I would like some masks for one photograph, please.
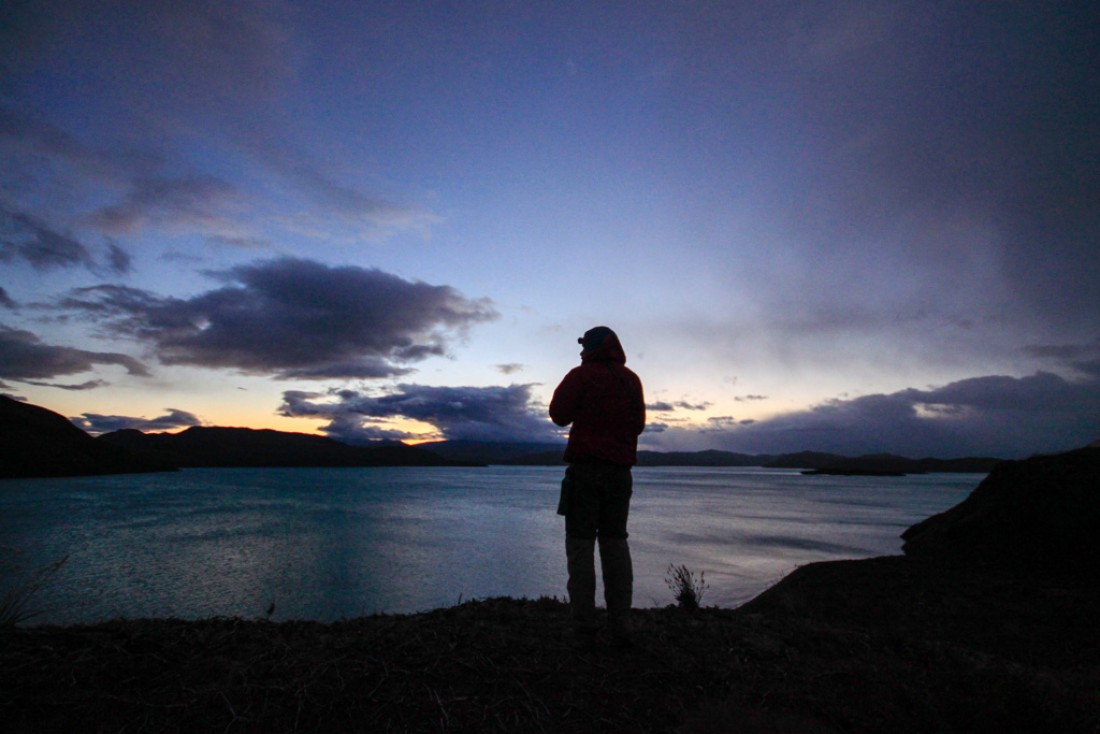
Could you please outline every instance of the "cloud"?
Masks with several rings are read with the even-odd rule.
[[[132,258],[128,252],[115,244],[110,244],[108,247],[107,261],[108,269],[113,272],[119,274],[125,274],[130,272],[132,264]]]
[[[210,0],[179,3],[157,1],[115,4],[105,22],[103,12],[85,3],[22,4],[8,15],[6,27],[21,29],[0,39],[11,55],[0,54],[0,69],[7,67],[16,105],[0,106],[0,143],[18,152],[0,173],[0,182],[38,195],[24,197],[28,210],[56,221],[76,223],[113,235],[133,235],[151,226],[204,231],[221,242],[252,243],[265,241],[249,222],[254,219],[331,241],[334,235],[349,232],[352,238],[379,237],[407,230],[424,231],[439,218],[420,208],[396,202],[342,179],[331,153],[320,160],[293,139],[300,131],[296,120],[289,124],[281,103],[299,90],[298,76],[311,50],[299,46],[296,11],[282,3],[228,3]],[[246,199],[235,185],[214,175],[177,170],[192,151],[197,135],[220,156],[232,155],[252,185],[257,176],[274,184],[262,188],[273,200]],[[94,149],[95,133],[80,129],[80,138],[46,118],[48,106],[38,102],[42,89],[54,89],[98,120],[118,122],[109,152]],[[85,204],[67,207],[51,195],[60,189]],[[301,195],[293,206],[279,197],[289,190]],[[73,83],[69,67],[80,65],[79,86]]]
[[[743,200],[735,202],[745,222],[734,257],[727,258],[764,320],[763,334],[794,351],[794,339],[872,334],[882,342],[898,336],[932,354],[956,355],[960,348],[981,349],[972,326],[1076,338],[1100,324],[1100,270],[1100,163],[1096,133],[1100,120],[1094,67],[1084,62],[1100,42],[1100,4],[856,2],[788,3],[705,10],[685,21],[683,77],[676,93],[685,115],[702,108],[729,124],[696,128],[695,141],[718,165],[745,172]]]
[[[0,262],[24,261],[39,271],[72,267],[85,267],[95,272],[104,271],[122,275],[130,270],[130,255],[115,243],[109,246],[103,263],[98,263],[88,248],[76,238],[58,231],[44,222],[30,215],[5,208],[0,204]]]
[[[88,413],[69,419],[77,426],[94,435],[125,429],[135,429],[145,432],[161,432],[181,428],[204,425],[202,421],[190,412],[172,408],[166,408],[167,414],[151,419],[134,417]]]
[[[4,288],[0,287],[0,306],[9,309],[14,310],[18,308],[18,304],[11,298]]]
[[[710,407],[711,403],[707,402],[699,403],[692,403],[685,401],[677,401],[673,402],[661,401],[646,404],[647,411],[658,412],[672,412],[677,410],[700,411],[705,410]]]
[[[18,181],[25,186],[37,180],[38,164],[45,160],[63,168],[78,171],[84,177],[102,184],[111,184],[118,176],[120,163],[118,154],[106,154],[91,149],[63,129],[47,121],[4,103],[0,101],[0,142],[12,157],[8,164],[21,163],[3,171],[8,176],[19,176]],[[125,158],[132,166],[141,159],[127,154]]]
[[[345,227],[355,238],[377,238],[387,236],[401,230],[428,232],[430,227],[441,220],[438,216],[419,207],[400,204],[365,192],[340,182],[304,155],[283,144],[265,140],[254,142],[255,153],[263,162],[295,185],[308,197],[317,210],[280,216],[280,221],[290,230],[313,237],[329,237],[335,226]]]
[[[139,236],[149,229],[180,233],[200,233],[227,243],[258,239],[244,220],[253,203],[231,183],[215,176],[198,173],[181,174],[167,173],[166,159],[173,156],[170,152],[140,153],[117,148],[101,153],[45,120],[19,113],[0,104],[0,150],[7,154],[8,164],[0,173],[0,180],[9,191],[2,199],[2,220],[9,260],[18,254],[40,269],[65,265],[96,265],[84,239],[68,232],[98,237],[108,248],[102,267],[122,274],[130,270],[130,256],[110,238]],[[46,222],[64,222],[66,234]]]
[[[132,234],[152,224],[189,231],[210,231],[214,232],[233,231],[233,225],[219,210],[236,206],[240,198],[235,188],[226,181],[210,176],[197,175],[183,178],[146,177],[135,180],[129,193],[122,202],[102,207],[86,217],[87,223],[109,234]]]
[[[510,363],[506,364],[498,364],[495,366],[498,372],[505,375],[511,375],[522,371],[526,368],[523,364],[515,363]]]
[[[89,250],[77,240],[58,232],[39,220],[25,214],[0,208],[0,261],[23,260],[39,271],[61,267],[81,266],[92,267],[94,262]]]
[[[703,432],[722,431],[738,425],[738,421],[732,416],[716,416],[707,419],[706,427],[700,430]]]
[[[77,384],[70,384],[52,383],[39,381],[25,380],[26,384],[44,387],[49,387],[72,391],[81,391],[99,388],[110,384],[104,380],[96,379]]]
[[[1049,361],[1087,376],[1100,376],[1100,338],[1084,343],[1072,343],[1033,345],[1024,348],[1024,352],[1030,356]]]
[[[441,438],[450,440],[461,439],[492,441],[551,441],[559,438],[559,433],[546,416],[546,408],[533,399],[530,384],[486,387],[432,387],[402,383],[392,392],[376,395],[347,390],[318,393],[291,391],[284,392],[280,414],[291,417],[320,417],[331,421],[322,431],[339,440],[355,443],[381,437],[377,422],[398,419],[412,419],[433,425]],[[391,433],[387,437],[409,437],[407,433],[397,436]]]
[[[912,388],[893,393],[829,401],[813,408],[735,426],[724,418],[718,421],[725,430],[718,442],[724,449],[753,453],[779,453],[814,450],[851,455],[884,452],[897,453],[915,458],[931,455],[946,458],[976,454],[1012,458],[1038,453],[1063,451],[1082,446],[1100,437],[1100,369],[1083,379],[1072,380],[1049,372],[1038,372],[1028,377],[992,376],[975,377],[924,390]]]
[[[0,377],[20,381],[40,380],[90,371],[98,364],[121,365],[131,375],[148,376],[148,371],[142,363],[125,354],[96,352],[45,344],[33,333],[0,325]]]
[[[450,287],[407,281],[383,271],[350,266],[332,267],[306,259],[281,258],[213,273],[225,286],[187,299],[160,297],[131,287],[107,285],[78,289],[62,301],[61,307],[86,315],[116,335],[133,337],[149,345],[162,363],[236,369],[242,372],[306,379],[390,377],[409,373],[408,363],[446,354],[449,343],[474,325],[498,316],[488,299],[468,299]]]

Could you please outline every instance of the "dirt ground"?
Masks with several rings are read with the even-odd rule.
[[[331,624],[253,620],[122,620],[87,626],[0,629],[0,716],[7,731],[220,732],[360,731],[367,732],[1099,732],[1100,724],[1100,589],[1090,580],[1006,577],[916,563],[902,556],[867,560],[811,564],[737,610],[706,608],[692,612],[677,608],[635,610],[634,646],[622,650],[600,635],[589,645],[569,633],[567,607],[559,600],[486,599],[417,615],[375,616]]]

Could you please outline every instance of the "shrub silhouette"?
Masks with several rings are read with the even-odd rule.
[[[697,581],[693,572],[685,565],[676,566],[670,563],[665,581],[669,588],[673,593],[679,607],[683,609],[695,610],[700,608],[704,591],[710,587],[705,581],[704,571],[700,571]]]

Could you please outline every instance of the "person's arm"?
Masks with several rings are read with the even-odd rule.
[[[636,414],[636,434],[639,435],[644,431],[646,420],[646,412],[643,387],[640,379],[635,374],[634,379],[636,386],[637,403]]]
[[[577,415],[582,389],[582,380],[577,368],[569,372],[555,390],[549,408],[549,414],[552,420],[556,425],[564,427],[573,422]]]

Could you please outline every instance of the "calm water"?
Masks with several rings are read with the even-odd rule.
[[[408,613],[490,596],[565,596],[563,523],[555,513],[560,467],[492,467],[471,469],[380,468],[364,469],[192,469],[177,473],[66,479],[0,481],[0,538],[6,570],[0,582],[10,584],[25,578],[24,572],[68,555],[67,563],[35,600],[39,622],[68,623],[118,617],[261,616],[274,601],[274,619],[307,618],[327,621],[377,612]],[[664,580],[669,563],[704,572],[710,586],[703,603],[733,607],[751,598],[798,565],[813,561],[900,553],[900,532],[918,520],[957,504],[982,479],[980,474],[948,474],[891,478],[803,476],[797,472],[755,469],[637,468],[630,526],[636,578],[635,607],[663,606],[673,601]]]

